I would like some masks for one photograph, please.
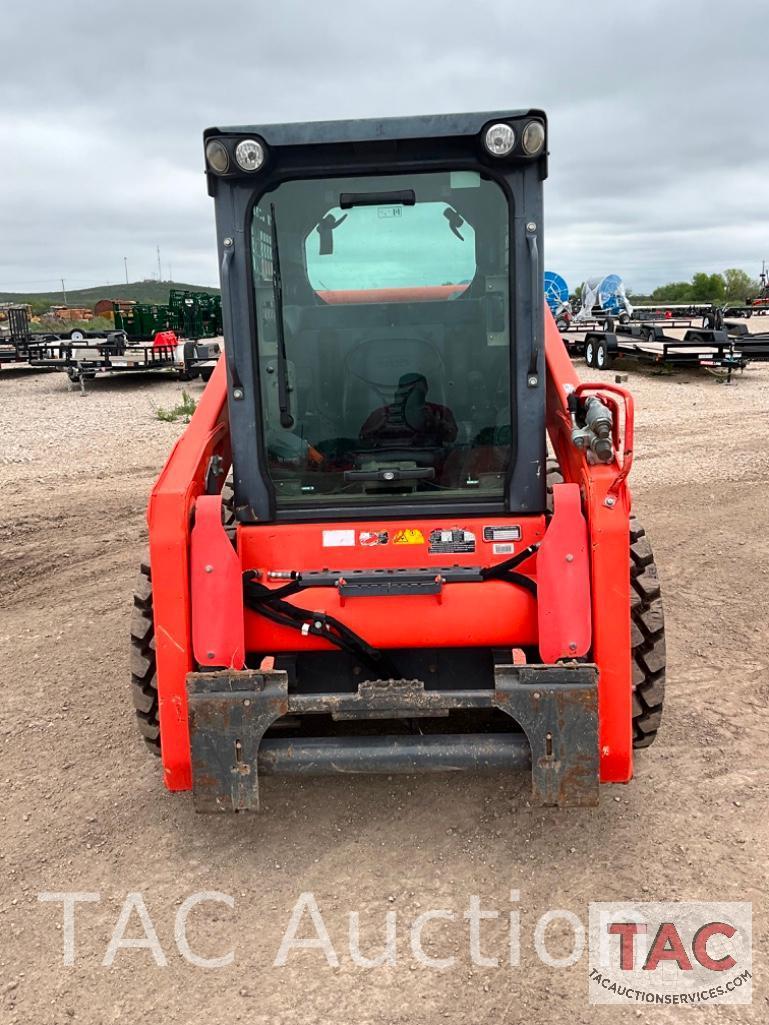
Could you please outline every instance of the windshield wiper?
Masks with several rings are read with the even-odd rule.
[[[290,411],[289,386],[283,315],[282,284],[279,255],[277,230],[274,204],[270,203],[271,219],[272,266],[273,270],[272,277],[277,347],[278,393],[280,420],[281,426],[288,429],[294,426],[294,419]]]

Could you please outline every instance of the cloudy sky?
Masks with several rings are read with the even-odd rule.
[[[156,246],[160,246],[163,278],[217,284],[212,208],[202,173],[202,129],[211,125],[542,106],[549,113],[551,162],[546,191],[546,263],[574,284],[586,277],[614,270],[635,290],[736,265],[755,275],[769,252],[769,63],[765,19],[756,0],[637,0],[634,4],[586,0],[499,0],[460,4],[442,0],[219,0],[127,0],[4,3],[0,60],[0,290],[50,290],[64,277],[69,288],[124,280],[124,256],[131,280],[157,275]]]

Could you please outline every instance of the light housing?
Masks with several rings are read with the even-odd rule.
[[[206,160],[211,170],[217,174],[226,174],[230,165],[230,160],[229,153],[223,142],[217,139],[210,139],[206,145],[205,150]]]
[[[522,146],[525,152],[529,156],[536,156],[542,151],[545,141],[545,132],[544,125],[539,121],[529,121],[524,128],[522,135]]]
[[[248,172],[254,172],[259,170],[263,165],[265,161],[265,151],[263,145],[256,139],[248,138],[238,142],[235,148],[235,161],[242,170]]]
[[[495,157],[506,157],[513,151],[516,139],[515,130],[508,124],[500,122],[491,125],[485,132],[483,138],[484,145],[489,154]]]

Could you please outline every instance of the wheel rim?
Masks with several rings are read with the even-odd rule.
[[[606,357],[605,350],[603,346],[599,345],[596,350],[596,364],[599,368],[603,369],[606,361]]]
[[[594,354],[594,348],[592,343],[588,343],[586,347],[586,362],[588,366],[592,366]]]

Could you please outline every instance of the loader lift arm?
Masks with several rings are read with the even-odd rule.
[[[546,308],[545,317],[547,379],[546,384],[548,435],[565,481],[579,484],[589,533],[592,588],[593,658],[601,668],[598,685],[601,780],[605,782],[628,782],[633,774],[632,737],[632,693],[630,651],[630,583],[628,565],[630,494],[626,479],[632,457],[632,397],[624,392],[631,413],[625,423],[624,452],[625,464],[589,465],[585,456],[570,441],[569,393],[583,387],[574,369],[550,311]],[[589,386],[599,391],[602,385]]]

